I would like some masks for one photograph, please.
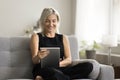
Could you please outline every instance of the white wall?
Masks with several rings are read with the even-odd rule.
[[[39,19],[41,12],[42,11],[44,7],[53,7],[58,10],[58,11],[60,14],[62,19],[60,28],[60,32],[66,34],[71,34],[73,33],[72,28],[73,25],[72,20],[72,0],[0,0],[0,36],[19,36],[24,35],[24,30],[35,25],[37,20]]]

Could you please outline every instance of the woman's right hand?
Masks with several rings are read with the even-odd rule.
[[[45,49],[40,49],[38,52],[38,57],[41,59],[45,58],[49,53],[49,50]]]

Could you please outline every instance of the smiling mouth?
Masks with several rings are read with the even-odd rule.
[[[48,29],[53,29],[55,27],[49,26]]]

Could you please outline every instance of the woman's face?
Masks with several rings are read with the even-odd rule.
[[[57,16],[55,14],[51,14],[51,15],[47,17],[47,18],[44,22],[44,30],[47,32],[56,32],[56,28],[58,23]]]

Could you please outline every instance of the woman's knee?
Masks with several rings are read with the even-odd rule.
[[[87,70],[89,73],[92,72],[93,68],[93,64],[89,62],[86,63]]]
[[[85,63],[80,63],[77,65],[79,68],[86,69],[84,70],[88,72],[88,73],[92,72],[93,68],[93,64],[89,62],[83,62]]]

